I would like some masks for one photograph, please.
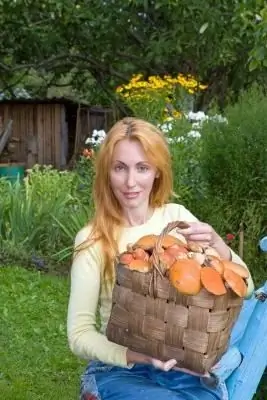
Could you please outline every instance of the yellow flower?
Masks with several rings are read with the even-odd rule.
[[[182,117],[182,113],[176,110],[175,111],[174,110],[172,114],[174,118],[180,119]]]
[[[178,73],[175,77],[168,74],[164,75],[165,76],[151,75],[146,80],[142,74],[134,74],[128,83],[121,85],[116,88],[116,93],[127,101],[127,102],[142,101],[146,102],[149,108],[149,103],[154,104],[157,99],[165,100],[165,104],[170,104],[173,108],[172,100],[178,94],[174,91],[181,86],[188,94],[192,95],[207,88],[207,86],[199,82],[191,75],[185,75]],[[176,118],[181,118],[182,115],[177,109],[170,113]],[[163,113],[170,114],[169,110],[163,110]]]

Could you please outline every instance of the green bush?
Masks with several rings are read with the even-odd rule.
[[[172,129],[167,133],[170,141],[170,149],[172,157],[172,165],[174,181],[174,190],[177,195],[179,201],[186,204],[190,207],[194,203],[194,199],[198,198],[202,198],[205,185],[201,176],[202,172],[199,163],[200,139],[188,136],[188,133],[191,129],[191,124],[184,118],[175,121],[172,125]]]
[[[18,181],[13,185],[5,179],[0,179],[0,232],[1,236],[0,243],[1,256],[0,263],[18,262],[28,264],[36,263],[35,259],[40,259],[48,266],[61,260],[65,257],[70,257],[73,240],[78,230],[87,222],[92,209],[90,187],[92,183],[88,176],[90,172],[90,165],[88,174],[82,174],[79,164],[74,171],[58,171],[51,167],[42,167],[38,165],[29,171],[22,184]]]
[[[267,121],[266,117],[267,113],[267,100],[260,89],[255,88],[242,95],[238,103],[233,106],[229,106],[225,111],[225,115],[228,120],[228,124],[222,124],[209,122],[204,125],[203,129],[202,152],[201,162],[205,179],[209,186],[209,192],[217,196],[219,194],[229,201],[242,208],[247,201],[267,201]]]
[[[244,258],[250,267],[256,283],[260,283],[266,276],[266,256],[259,254],[258,243],[260,237],[267,233],[267,118],[267,99],[259,88],[255,88],[242,94],[238,103],[227,108],[224,113],[229,123],[225,124],[210,122],[205,123],[202,129],[202,135],[199,156],[199,161],[202,172],[202,178],[204,182],[200,182],[205,187],[203,200],[195,198],[192,206],[200,218],[209,222],[224,236],[228,232],[238,234],[240,222],[244,222],[245,230]],[[234,243],[236,251],[238,243]]]

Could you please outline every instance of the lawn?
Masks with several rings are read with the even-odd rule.
[[[74,400],[78,398],[79,384],[79,377],[86,363],[77,360],[69,351],[66,334],[66,316],[68,297],[69,280],[63,277],[44,275],[38,272],[29,271],[22,268],[12,267],[7,268],[1,267],[0,272],[0,291],[1,295],[0,308],[0,397],[4,400]],[[267,400],[266,383],[267,379],[264,379],[254,400]]]
[[[84,365],[73,356],[69,350],[66,335],[66,329],[65,325],[69,282],[66,278],[61,278],[54,276],[42,275],[37,272],[28,271],[22,268],[0,268],[0,291],[1,295],[0,308],[0,397],[4,400],[57,400],[61,399],[68,400],[78,399],[79,383],[79,377]]]

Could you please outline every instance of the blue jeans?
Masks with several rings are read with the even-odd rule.
[[[106,365],[98,361],[92,361],[89,364],[82,378],[81,387],[81,395],[80,400],[177,400],[221,400],[224,398],[222,388],[209,389],[203,386],[198,377],[175,371],[164,372],[148,365],[136,365],[132,368],[128,369]]]
[[[91,361],[82,377],[81,383],[80,400],[180,400],[229,400],[225,383],[221,383],[217,388],[210,388],[203,385],[198,377],[177,371],[164,372],[147,365],[136,365],[130,369],[104,364],[99,361]],[[241,312],[233,328],[230,341],[230,345],[238,345],[242,336],[248,320],[253,310],[254,300],[247,300],[244,305]]]

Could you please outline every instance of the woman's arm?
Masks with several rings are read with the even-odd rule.
[[[96,315],[100,290],[100,284],[101,258],[95,245],[89,250],[83,250],[74,257],[71,270],[71,283],[68,310],[67,323],[67,331],[69,344],[71,349],[74,354],[81,358],[88,359],[97,359],[105,363],[121,366],[127,366],[127,361],[126,356],[127,348],[108,341],[107,337],[96,330]],[[76,237],[75,246],[83,242],[80,239],[81,233]]]
[[[131,367],[134,363],[143,364],[151,364],[160,369],[166,371],[171,369],[176,364],[176,360],[170,360],[166,362],[162,362],[146,355],[132,351],[124,347],[109,341],[106,336],[100,333],[96,329],[96,314],[100,290],[100,282],[101,258],[100,254],[94,246],[89,250],[83,250],[75,256],[71,270],[71,287],[69,301],[67,324],[68,339],[70,347],[73,353],[81,358],[88,359],[96,359],[108,364],[126,367]],[[83,235],[79,234],[76,239],[75,243],[75,247],[81,243],[85,238],[80,240]]]

